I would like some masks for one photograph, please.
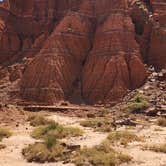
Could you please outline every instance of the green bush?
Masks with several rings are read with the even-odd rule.
[[[33,130],[32,135],[32,137],[36,139],[40,139],[44,138],[48,135],[51,136],[51,135],[55,137],[57,139],[59,139],[67,137],[75,137],[83,135],[83,131],[81,129],[73,127],[63,127],[62,125],[58,125],[60,124],[53,122],[55,123],[50,123],[49,125],[41,126],[40,126]]]
[[[144,110],[148,108],[150,105],[146,98],[140,95],[136,95],[130,103],[129,101],[127,108],[129,111],[129,112],[134,113],[140,113]]]

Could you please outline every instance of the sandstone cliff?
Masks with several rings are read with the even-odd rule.
[[[152,65],[158,70],[166,67],[166,11],[166,0],[85,0],[30,0],[24,2],[20,0],[4,0],[0,5],[0,75],[2,91],[0,96],[9,95],[8,101],[18,99],[24,102],[48,104],[53,104],[64,100],[68,100],[75,103],[79,102],[83,102],[91,104],[100,103],[114,103],[123,97],[128,91],[136,88],[142,85],[146,79],[147,75],[145,64]],[[7,81],[10,85],[4,87]]]

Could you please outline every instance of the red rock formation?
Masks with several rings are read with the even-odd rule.
[[[137,40],[140,45],[142,54],[144,58],[144,59],[149,65],[153,65],[156,69],[159,69],[166,68],[166,55],[165,57],[166,48],[165,44],[166,34],[165,28],[166,22],[166,4],[165,0],[144,0],[140,1],[138,0],[136,1],[132,1],[135,3],[132,3],[131,16],[136,27],[136,36]]]
[[[19,84],[21,97],[24,101],[37,102],[48,104],[53,104],[62,100],[70,100],[74,102],[79,98],[90,104],[101,103],[111,103],[118,100],[124,96],[129,89],[134,89],[142,85],[146,78],[146,70],[142,61],[143,59],[147,62],[161,68],[166,64],[164,55],[165,49],[164,37],[165,33],[164,27],[165,23],[164,6],[165,2],[161,0],[157,2],[152,1],[116,0],[52,0],[48,1],[44,0],[31,0],[23,2],[22,0],[9,0],[7,7],[1,3],[0,6],[0,64],[2,64],[2,68],[7,67],[16,63],[22,66],[20,71],[18,66],[11,71],[10,81],[21,80]],[[154,21],[149,21],[150,11],[153,11],[159,15],[160,30],[153,25]],[[156,37],[156,32],[160,34]]]
[[[116,3],[113,1],[106,1],[105,6],[103,5],[102,9],[105,10],[107,7],[106,13],[107,13],[106,17],[102,18],[105,11],[99,11],[99,18],[100,20],[98,24],[97,29],[95,36],[93,48],[90,53],[84,68],[83,79],[83,92],[84,98],[88,100],[90,103],[103,102],[109,103],[109,102],[118,100],[121,97],[126,93],[127,89],[135,88],[141,85],[144,81],[146,77],[146,71],[140,59],[141,57],[139,50],[139,47],[134,38],[134,27],[131,20],[128,15],[125,11],[126,7],[125,1],[119,1]]]
[[[166,1],[164,0],[151,0],[151,5],[153,9],[154,13],[153,15],[152,30],[150,41],[149,56],[149,63],[155,66],[159,69],[166,68]]]
[[[88,19],[81,16],[77,13],[69,13],[60,23],[55,29],[52,34],[45,43],[43,47],[32,63],[28,67],[25,71],[22,81],[22,85],[21,85],[23,97],[37,100],[48,103],[52,103],[58,100],[63,100],[69,96],[72,91],[73,87],[73,82],[78,78],[81,73],[81,68],[82,64],[81,64],[90,48],[90,42],[89,37],[91,30],[91,25]]]

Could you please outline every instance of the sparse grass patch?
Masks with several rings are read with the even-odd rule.
[[[108,142],[106,144],[106,142],[92,148],[89,148],[85,147],[82,149],[78,151],[71,157],[71,161],[77,165],[79,166],[92,165],[109,166],[113,166],[121,164],[122,163],[129,162],[133,159],[130,156],[116,152],[111,146]]]
[[[127,108],[125,109],[129,111],[127,112],[134,113],[140,113],[144,110],[148,108],[150,105],[150,104],[144,96],[138,94],[133,98],[134,99],[130,101],[132,102],[129,102]]]
[[[3,138],[7,138],[11,136],[12,134],[8,129],[0,128],[0,140],[1,142]]]
[[[43,142],[33,144],[28,146],[29,147],[24,148],[22,152],[27,161],[31,162],[33,161],[41,163],[47,162],[62,161],[67,159],[70,155],[71,150],[66,146],[60,143],[57,139],[61,139],[67,137],[73,137],[80,136],[84,133],[83,132],[81,129],[73,127],[65,127],[57,123],[53,122],[49,123],[46,125],[36,127],[32,133],[32,137],[36,138],[37,139],[43,139]]]
[[[105,108],[104,108],[99,111],[99,115],[100,117],[104,117],[109,114],[109,109]]]
[[[34,162],[32,161],[41,163],[48,162],[54,162],[56,161],[63,160],[64,152],[65,151],[65,147],[60,144],[60,143],[55,140],[54,141],[53,143],[50,147],[50,144],[46,144],[49,142],[45,143],[47,142],[42,143],[38,143],[32,144],[27,147],[23,149],[22,153],[29,163],[30,162]]]
[[[80,125],[84,127],[88,127],[92,128],[96,131],[104,132],[108,132],[112,131],[112,128],[111,121],[105,118],[89,118],[89,119],[82,121],[80,121]]]
[[[164,127],[166,127],[166,118],[161,118],[163,117],[157,119],[157,125]]]
[[[38,139],[42,139],[48,136],[53,136],[58,139],[61,139],[67,137],[75,137],[83,135],[83,131],[81,129],[74,127],[65,127],[57,123],[54,122],[47,125],[41,126],[40,126],[33,130],[32,134],[31,134],[33,138]]]
[[[30,145],[22,151],[23,154],[28,161],[31,162],[33,161],[42,163],[45,162],[61,161],[70,156],[71,155],[65,156],[65,154],[70,151],[67,148],[67,147],[61,144],[60,143],[57,139],[61,139],[67,137],[73,137],[80,136],[84,133],[83,132],[81,129],[73,127],[65,127],[53,121],[49,121],[48,123],[43,123],[46,125],[43,125],[39,126],[33,130],[32,134],[31,134],[33,138],[38,139],[43,139],[43,142],[37,143]],[[36,124],[40,124],[42,123],[38,123]]]
[[[82,136],[84,132],[82,132],[84,131],[79,128],[75,127],[64,127],[64,132],[63,130],[65,137],[75,137]]]
[[[153,145],[147,145],[143,146],[143,148],[141,149],[146,150],[150,150],[156,152],[166,153],[166,142],[165,144]]]
[[[30,145],[22,151],[23,154],[26,159],[30,162],[35,161],[33,162],[38,162],[42,163],[46,162],[67,161],[74,163],[79,166],[91,165],[112,166],[118,165],[122,163],[129,162],[133,159],[130,156],[116,152],[113,148],[112,146],[112,142],[108,138],[99,145],[94,147],[90,148],[85,147],[81,149],[80,148],[76,149],[71,148],[67,145],[61,143],[56,139],[60,139],[69,136],[77,135],[79,135],[75,133],[78,133],[77,129],[70,128],[66,128],[56,123],[52,124],[50,124],[45,126],[41,126],[36,129],[39,129],[39,135],[37,135],[37,138],[42,138],[44,142],[37,143]]]
[[[154,131],[165,131],[161,128],[154,128]]]
[[[120,143],[122,145],[127,146],[128,144],[128,143],[136,141],[142,141],[142,139],[140,138],[135,134],[131,132],[127,131],[115,131],[111,133],[110,133],[108,137],[106,138],[112,143]]]
[[[30,162],[37,162],[42,163],[47,162],[68,161],[74,163],[79,166],[92,165],[114,166],[122,163],[129,162],[133,159],[128,155],[116,152],[111,146],[110,144],[103,144],[90,148],[85,147],[81,149],[74,151],[61,144],[61,143],[55,140],[53,141],[55,142],[48,147],[46,142],[41,143],[37,143],[30,145],[27,147],[23,149],[22,153],[29,163]]]
[[[30,114],[27,120],[30,121],[30,125],[36,127],[36,126],[45,125],[55,122],[52,120],[50,120],[46,118],[42,115],[34,114],[31,115]]]

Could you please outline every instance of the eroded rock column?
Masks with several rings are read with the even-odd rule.
[[[134,26],[127,12],[127,1],[122,0],[117,2],[108,0],[103,1],[96,1],[96,11],[98,22],[98,24],[93,45],[93,48],[90,53],[86,62],[83,74],[83,93],[85,100],[89,103],[111,103],[118,100],[125,95],[128,89],[133,89],[139,87],[145,81],[146,77],[146,70],[143,63],[142,64],[139,46],[135,40],[135,33]]]
[[[91,47],[91,43],[90,36],[93,30],[91,22],[89,16],[85,13],[86,9],[90,8],[89,3],[85,5],[83,2],[80,7],[79,11],[75,12],[69,11],[65,16],[59,23],[55,28],[51,35],[45,43],[43,47],[39,53],[32,62],[26,69],[21,82],[21,93],[24,99],[37,101],[48,104],[52,104],[62,100],[68,99],[72,92],[74,88],[74,82],[80,77],[82,68],[82,64],[88,52]]]

